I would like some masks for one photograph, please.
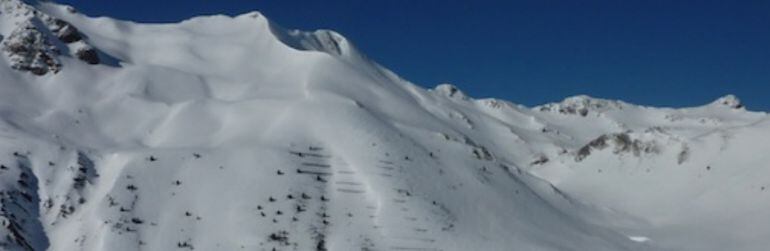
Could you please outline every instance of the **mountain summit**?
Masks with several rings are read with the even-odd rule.
[[[84,16],[73,8],[49,2],[0,0],[0,223],[0,247],[5,250],[761,250],[770,245],[770,227],[763,221],[770,218],[770,184],[766,140],[770,139],[770,121],[765,113],[747,111],[732,95],[700,107],[678,109],[645,107],[618,101],[579,96],[532,108],[494,99],[474,99],[448,83],[426,91],[369,60],[341,35],[327,30],[309,32],[284,29],[256,11],[233,17],[223,15],[198,17],[174,24],[147,24]]]

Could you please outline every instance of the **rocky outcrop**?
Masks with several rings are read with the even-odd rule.
[[[17,153],[14,154],[16,164],[4,164],[0,165],[0,199],[0,249],[5,250],[45,250],[48,245],[48,240],[41,223],[39,222],[40,214],[39,210],[40,200],[38,194],[38,181],[31,168],[31,164],[27,156]]]
[[[623,109],[624,105],[622,102],[595,98],[583,95],[576,96],[567,98],[559,103],[553,103],[547,104],[533,108],[535,110],[546,112],[556,112],[567,115],[578,115],[585,117],[594,111],[599,113],[610,110],[619,110]]]
[[[657,144],[653,141],[647,142],[637,139],[632,139],[628,133],[614,133],[603,135],[593,140],[578,150],[575,156],[575,161],[581,161],[588,157],[594,150],[602,150],[611,146],[613,147],[613,153],[618,154],[627,153],[631,153],[635,156],[639,156],[643,153],[654,153],[659,152]]]
[[[60,71],[62,66],[57,57],[61,54],[59,49],[50,42],[46,35],[41,32],[32,20],[28,20],[17,27],[3,42],[3,50],[9,59],[12,68],[21,71],[27,71],[36,75],[44,75],[50,72],[55,74]]]
[[[744,105],[741,103],[740,99],[733,95],[728,95],[721,97],[716,100],[712,103],[712,105],[723,106],[733,109],[744,109]]]
[[[89,64],[97,64],[101,62],[98,51],[85,41],[85,36],[73,25],[62,20],[38,11],[21,1],[6,0],[1,2],[2,16],[0,16],[0,22],[15,23],[15,28],[11,30],[9,34],[3,34],[2,50],[10,62],[13,69],[28,72],[39,76],[58,73],[63,67],[59,57],[67,54]]]
[[[86,47],[88,48],[82,48],[76,51],[75,54],[77,58],[89,64],[99,64],[101,61],[99,57],[98,53],[95,49],[91,47]]]

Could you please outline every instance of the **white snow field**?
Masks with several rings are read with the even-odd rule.
[[[175,24],[142,24],[101,17],[88,17],[67,6],[46,2],[0,0],[0,250],[453,250],[766,250],[770,245],[770,122],[766,113],[747,111],[733,95],[703,106],[683,109],[655,108],[582,96],[532,108],[494,99],[472,99],[448,83],[426,91],[369,60],[341,35],[327,30],[308,32],[284,29],[256,12],[239,15],[198,17]]]

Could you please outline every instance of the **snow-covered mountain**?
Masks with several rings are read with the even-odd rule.
[[[67,6],[46,2],[0,0],[0,237],[2,250],[764,250],[770,243],[770,128],[767,113],[746,111],[737,98],[729,95],[701,107],[679,109],[647,107],[584,96],[531,108],[495,99],[473,99],[448,83],[426,91],[364,57],[350,41],[330,30],[308,32],[283,29],[257,12],[240,15],[198,17],[176,24],[142,24],[101,17],[88,17]]]

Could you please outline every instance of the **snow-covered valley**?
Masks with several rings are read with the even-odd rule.
[[[371,61],[342,35],[326,30],[309,32],[284,29],[257,12],[240,15],[198,17],[175,24],[142,24],[102,17],[88,17],[67,6],[46,2],[0,0],[0,199],[0,250],[763,250],[770,245],[770,147],[770,120],[767,113],[748,111],[730,94],[704,106],[688,108],[655,108],[579,95],[532,108],[497,99],[474,99],[448,83],[425,90]]]

